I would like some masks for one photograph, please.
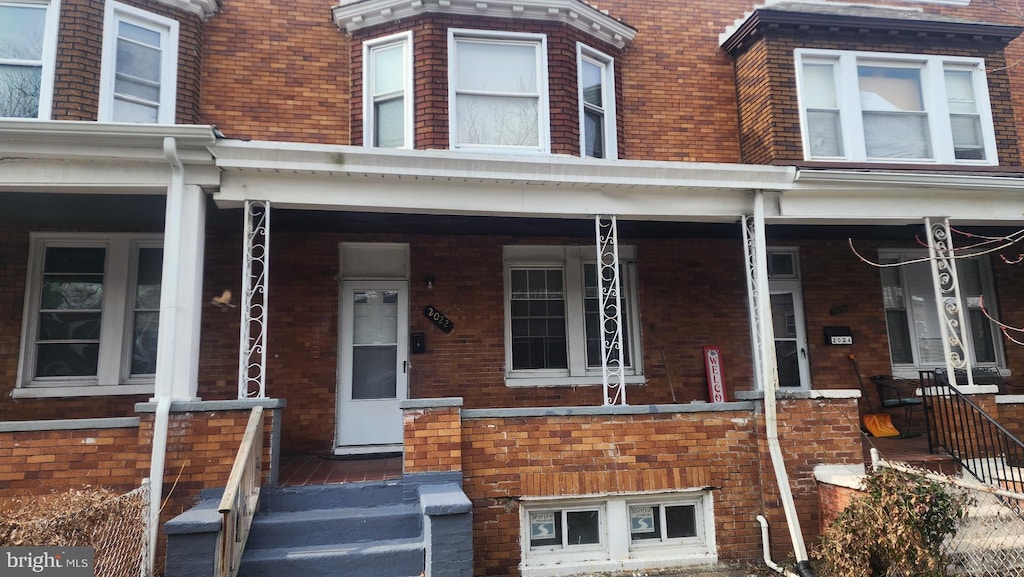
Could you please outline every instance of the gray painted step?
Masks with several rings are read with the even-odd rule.
[[[339,545],[245,550],[238,577],[406,577],[420,574],[424,569],[424,549],[422,540],[417,538]]]
[[[268,487],[261,490],[260,501],[260,512],[276,512],[355,507],[374,507],[403,504],[403,484],[399,481],[385,481],[380,482],[348,483],[341,484],[291,487]]]
[[[388,505],[377,507],[314,509],[306,511],[261,512],[255,516],[247,544],[246,549],[294,547],[364,542],[386,539],[420,538],[421,534],[422,515],[418,507],[411,505]]]

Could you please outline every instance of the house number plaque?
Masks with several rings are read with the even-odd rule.
[[[431,305],[427,305],[423,310],[423,314],[435,325],[446,334],[451,333],[454,328],[453,322],[443,313]]]

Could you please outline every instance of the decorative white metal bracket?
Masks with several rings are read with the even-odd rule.
[[[605,405],[621,404],[626,405],[626,389],[623,356],[624,349],[622,323],[620,270],[617,237],[617,222],[615,216],[596,215],[595,220],[597,243],[597,265],[596,269],[598,290],[601,332],[602,379]]]
[[[266,370],[267,312],[269,265],[270,201],[246,200],[244,210],[243,263],[241,285],[238,398],[264,398],[266,394]]]
[[[951,385],[956,386],[956,371],[961,370],[966,373],[967,385],[973,385],[973,380],[968,342],[964,332],[966,327],[959,287],[955,253],[948,218],[933,223],[930,218],[926,218],[925,223],[928,240],[931,267],[948,380]]]

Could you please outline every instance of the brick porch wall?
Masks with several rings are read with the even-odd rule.
[[[0,423],[0,500],[34,494],[39,495],[90,485],[124,493],[138,486],[149,475],[155,404],[145,403],[138,406],[140,417],[132,418]],[[167,451],[161,499],[166,501],[161,513],[161,525],[193,505],[201,489],[222,487],[226,484],[249,418],[250,408],[218,408],[217,403],[200,403],[173,405],[168,428]],[[280,411],[267,409],[264,414],[263,465],[265,479],[270,480],[272,459],[271,449],[275,415],[279,418]],[[157,554],[157,567],[162,569],[165,540],[161,532]]]
[[[764,437],[764,423],[759,401],[700,406],[600,407],[553,409],[466,409],[461,411],[461,466],[465,491],[474,504],[474,544],[475,572],[479,575],[519,575],[520,498],[641,493],[709,487],[713,497],[719,559],[726,561],[752,559],[760,556],[760,530],[754,516],[764,512],[772,523],[774,547],[782,554],[790,550]],[[819,464],[858,464],[862,459],[858,423],[847,421],[844,415],[856,415],[856,399],[789,399],[780,402],[780,437],[804,534],[810,540],[819,533],[818,492],[812,469]],[[457,470],[454,461],[437,461],[435,453],[452,455],[459,410],[448,405],[432,409],[422,406],[406,410],[406,439],[416,440],[406,447],[405,472],[448,472]]]

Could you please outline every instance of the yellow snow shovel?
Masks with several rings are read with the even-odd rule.
[[[901,433],[892,423],[890,415],[880,411],[879,413],[865,414],[862,419],[864,426],[873,437],[900,437]],[[849,359],[858,379],[862,393],[866,395],[861,375],[855,359],[855,355],[850,354]]]

